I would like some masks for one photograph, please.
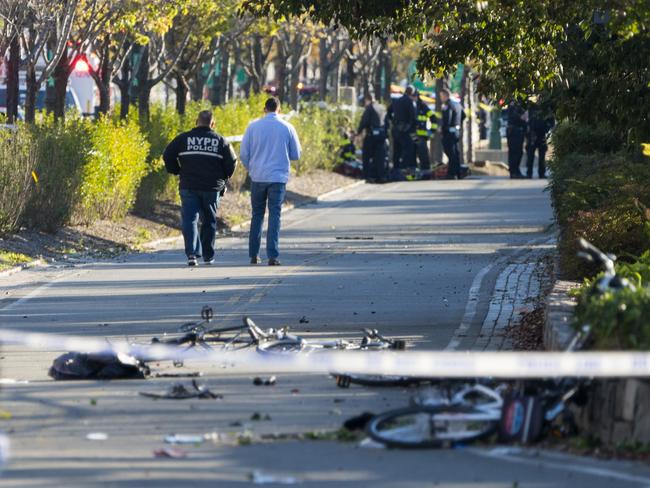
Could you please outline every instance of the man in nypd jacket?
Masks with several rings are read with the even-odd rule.
[[[224,138],[213,130],[214,124],[211,111],[206,110],[199,113],[195,128],[179,135],[168,145],[163,154],[163,158],[167,172],[180,176],[180,188],[182,227],[186,253],[189,266],[196,266],[201,256],[206,264],[214,264],[216,229],[217,231],[217,212],[220,198],[224,195],[227,180],[233,175],[237,160],[236,154]],[[199,217],[201,221],[201,227],[199,232]]]

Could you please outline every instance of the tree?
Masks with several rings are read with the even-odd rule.
[[[298,85],[300,81],[300,71],[304,62],[311,54],[313,46],[314,26],[307,19],[294,19],[283,22],[277,32],[276,39],[277,50],[276,63],[278,86],[278,97],[284,102],[289,91],[289,105],[295,109],[298,105]]]
[[[427,0],[394,0],[390,2],[378,2],[374,0],[357,0],[351,3],[345,0],[246,0],[243,8],[257,15],[277,18],[281,16],[309,14],[315,21],[336,23],[345,27],[356,37],[369,36],[390,37],[402,42],[408,39],[421,40],[422,46],[418,59],[419,69],[439,77],[451,72],[459,62],[468,62],[479,75],[479,88],[485,94],[525,99],[530,95],[550,89],[556,97],[556,105],[560,107],[566,101],[582,105],[575,111],[589,113],[594,99],[587,100],[584,90],[594,94],[594,82],[598,92],[617,95],[601,99],[599,113],[620,113],[631,108],[639,118],[633,133],[649,135],[648,103],[637,103],[648,99],[649,59],[650,4],[642,0],[586,0],[578,3],[573,0],[451,0],[447,2],[434,2]],[[619,119],[619,131],[628,130],[630,123]],[[579,86],[577,75],[589,86]],[[597,58],[595,66],[585,61]],[[614,88],[607,80],[618,80]]]
[[[181,34],[189,31],[190,35],[187,44],[181,52],[178,61],[172,69],[172,74],[175,80],[176,102],[177,112],[184,114],[188,92],[193,91],[195,99],[199,97],[207,77],[203,76],[204,65],[209,62],[209,68],[213,69],[217,54],[219,49],[227,49],[223,42],[224,38],[222,34],[229,29],[236,14],[237,3],[231,0],[193,0],[188,7],[189,11],[201,12],[201,16],[175,16],[173,27],[167,32],[168,54],[172,58],[176,56],[178,49],[182,47]]]
[[[59,63],[61,57],[67,47],[67,43],[77,12],[79,0],[29,0],[21,3],[22,14],[20,23],[16,23],[20,38],[20,45],[21,56],[20,65],[25,67],[26,75],[25,122],[33,122],[35,118],[37,92],[44,81],[49,78]],[[44,60],[44,65],[39,74],[36,67],[39,60]]]
[[[241,62],[248,77],[250,85],[248,89],[254,93],[260,93],[265,80],[268,63],[276,40],[277,24],[267,21],[257,20],[250,16],[243,16],[242,21],[248,24],[244,41],[241,45],[243,52]]]
[[[346,52],[350,49],[352,42],[348,33],[344,28],[340,28],[334,24],[328,24],[320,28],[317,33],[319,40],[319,68],[320,72],[319,85],[319,93],[321,100],[326,100],[328,89],[328,81],[334,72],[337,77],[332,98],[336,100],[338,96],[339,67],[342,59]]]

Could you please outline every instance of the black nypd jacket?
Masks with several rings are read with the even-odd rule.
[[[237,160],[236,154],[223,137],[208,127],[200,126],[179,135],[168,145],[163,154],[163,158],[167,171],[172,174],[180,175],[180,189],[203,191],[221,191],[225,186],[226,182],[234,172]]]

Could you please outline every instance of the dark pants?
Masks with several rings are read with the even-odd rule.
[[[415,144],[409,132],[399,131],[393,128],[392,132],[393,140],[393,167],[398,169],[413,168],[416,166]]]
[[[457,134],[453,133],[443,133],[442,140],[443,150],[449,161],[448,168],[448,178],[461,177],[460,166],[460,161],[459,138]]]
[[[185,247],[185,252],[187,256],[203,257],[205,261],[213,260],[215,252],[214,248],[217,228],[217,211],[219,204],[219,192],[180,189],[181,205],[182,229]],[[201,222],[200,231],[199,230],[199,217]]]
[[[535,152],[537,149],[538,155],[538,176],[543,179],[546,175],[545,156],[547,150],[547,146],[546,142],[540,142],[532,141],[527,146],[527,176],[532,178],[533,172],[533,168],[534,162]]]
[[[363,164],[364,178],[368,180],[373,180],[375,181],[384,180],[386,176],[386,143],[385,134],[375,135],[370,134],[364,138],[362,151],[363,157]]]
[[[286,183],[278,183],[252,182],[251,191],[252,217],[249,238],[249,258],[259,257],[261,242],[263,222],[267,205],[269,210],[268,228],[266,239],[267,259],[274,259],[279,257],[279,240],[281,220],[281,210],[286,194]]]
[[[419,166],[421,170],[426,170],[430,169],[430,160],[428,144],[429,139],[426,137],[418,137],[416,145],[417,158],[419,162]]]
[[[521,175],[520,166],[523,154],[524,134],[522,130],[512,130],[507,132],[508,152],[508,162],[509,172],[511,176],[516,175]]]

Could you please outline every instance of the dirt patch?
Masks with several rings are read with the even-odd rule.
[[[146,215],[131,214],[119,221],[98,221],[86,226],[68,226],[53,234],[25,229],[16,234],[0,238],[0,252],[19,253],[35,259],[42,258],[52,262],[79,262],[90,259],[113,257],[125,252],[141,250],[144,244],[152,241],[180,235],[180,205],[172,202],[159,202],[151,212]],[[319,195],[348,185],[357,180],[321,169],[309,174],[293,177],[287,186],[287,204],[296,206],[311,201]],[[219,228],[221,232],[250,219],[251,209],[249,192],[229,192],[222,200],[219,212]]]

